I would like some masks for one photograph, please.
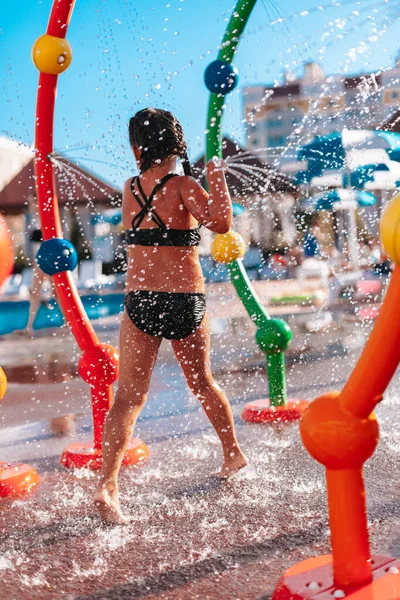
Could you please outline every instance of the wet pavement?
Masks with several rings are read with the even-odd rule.
[[[219,443],[201,408],[188,391],[168,345],[164,343],[154,375],[148,401],[135,433],[147,442],[152,456],[144,466],[124,469],[121,479],[122,507],[134,517],[127,527],[103,527],[90,504],[97,477],[90,471],[65,472],[58,462],[62,450],[72,439],[91,440],[90,400],[87,385],[73,377],[73,366],[79,354],[70,337],[62,330],[54,336],[26,340],[6,339],[0,346],[0,363],[8,357],[7,373],[20,366],[29,367],[34,355],[34,379],[20,384],[15,370],[0,412],[1,431],[0,458],[4,460],[26,460],[35,466],[42,476],[42,484],[28,497],[0,501],[0,598],[24,600],[66,598],[70,600],[136,598],[250,600],[269,599],[283,569],[309,556],[330,552],[323,469],[308,456],[301,445],[297,425],[266,426],[246,424],[239,419],[244,402],[265,396],[267,387],[260,354],[254,348],[253,328],[233,320],[228,324],[213,322],[213,363],[219,381],[231,398],[240,441],[251,462],[249,468],[225,484],[213,477],[222,460]],[[399,455],[400,451],[400,381],[397,375],[384,402],[378,408],[382,440],[373,458],[366,464],[366,474],[372,547],[374,553],[400,555]],[[297,320],[293,349],[288,362],[288,384],[290,396],[312,398],[327,389],[341,388],[357,357],[369,328],[340,317],[327,334],[302,334],[301,321]],[[114,322],[107,320],[96,325],[102,340],[116,343],[117,330]],[[64,429],[70,430],[69,435],[55,435]]]

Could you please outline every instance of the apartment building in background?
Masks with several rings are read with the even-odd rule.
[[[244,114],[246,124],[247,144],[249,149],[274,149],[275,153],[291,144],[296,146],[296,142],[305,143],[317,135],[321,135],[347,128],[366,129],[381,127],[397,112],[400,101],[400,55],[394,67],[374,74],[367,73],[354,76],[332,75],[326,76],[318,62],[305,63],[303,77],[296,79],[286,72],[282,85],[254,85],[243,88]]]

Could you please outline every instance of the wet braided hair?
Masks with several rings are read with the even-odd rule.
[[[181,160],[185,175],[191,175],[191,168],[187,153],[187,146],[184,136],[183,130],[179,122],[173,114],[168,111],[160,109],[147,108],[138,112],[130,119],[129,126],[129,135],[130,145],[137,148],[141,151],[141,164],[140,171],[143,173],[152,167],[160,165],[168,158],[174,156],[178,156]]]

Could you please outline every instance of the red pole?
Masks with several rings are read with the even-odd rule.
[[[105,419],[109,409],[110,409],[112,402],[113,394],[112,385],[106,386],[92,387],[92,409],[94,429],[94,446],[97,450],[102,448],[102,439]]]
[[[75,2],[75,0],[54,0],[48,24],[47,33],[50,35],[65,39]]]
[[[91,386],[95,448],[100,449],[105,417],[112,403],[112,383],[117,377],[116,353],[106,349],[101,345],[86,314],[70,272],[60,272],[53,275],[58,298],[64,315],[80,347],[84,352],[84,363],[93,365],[93,369],[88,371],[80,367],[80,373]],[[38,205],[44,240],[49,240],[55,237],[62,238],[62,225],[60,220],[58,200],[55,186],[53,165],[51,159],[53,147],[54,115],[58,75],[41,71],[39,78],[39,85],[37,99],[35,133],[35,170]],[[75,0],[54,0],[46,35],[64,40],[66,35]],[[41,49],[41,60],[52,58],[57,70],[57,55],[60,51],[60,41],[47,38],[45,47]],[[102,363],[99,368],[96,364],[100,351]]]
[[[65,39],[75,0],[54,0],[46,34],[37,40],[33,48],[33,59],[40,72],[36,111],[35,140],[35,167],[37,196],[44,241],[40,251],[41,266],[53,275],[58,298],[64,315],[82,351],[79,363],[79,373],[91,388],[94,437],[94,445],[86,444],[72,444],[63,453],[61,461],[65,466],[100,468],[102,460],[101,449],[105,417],[112,404],[112,385],[118,377],[118,354],[112,346],[100,343],[86,314],[71,274],[67,269],[73,267],[73,259],[59,260],[57,244],[47,245],[55,238],[62,238],[62,230],[52,162],[54,115],[58,75],[68,67],[72,58],[72,49]],[[147,446],[139,440],[132,440],[124,457],[123,464],[135,464],[146,459],[149,453]],[[74,256],[74,248],[63,239],[60,248],[67,251],[67,256]]]

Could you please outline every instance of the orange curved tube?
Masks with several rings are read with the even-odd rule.
[[[400,305],[400,266],[395,266],[380,312],[370,336],[357,364],[340,395],[339,401],[345,410],[360,418],[366,418],[374,409],[377,403],[381,401],[385,390],[393,376],[400,361],[400,321],[397,317]]]
[[[326,475],[329,509],[329,518],[331,533],[331,541],[335,584],[340,588],[365,585],[372,581],[372,572],[368,530],[367,525],[365,491],[363,479],[362,468],[357,469],[339,470],[327,469]]]

